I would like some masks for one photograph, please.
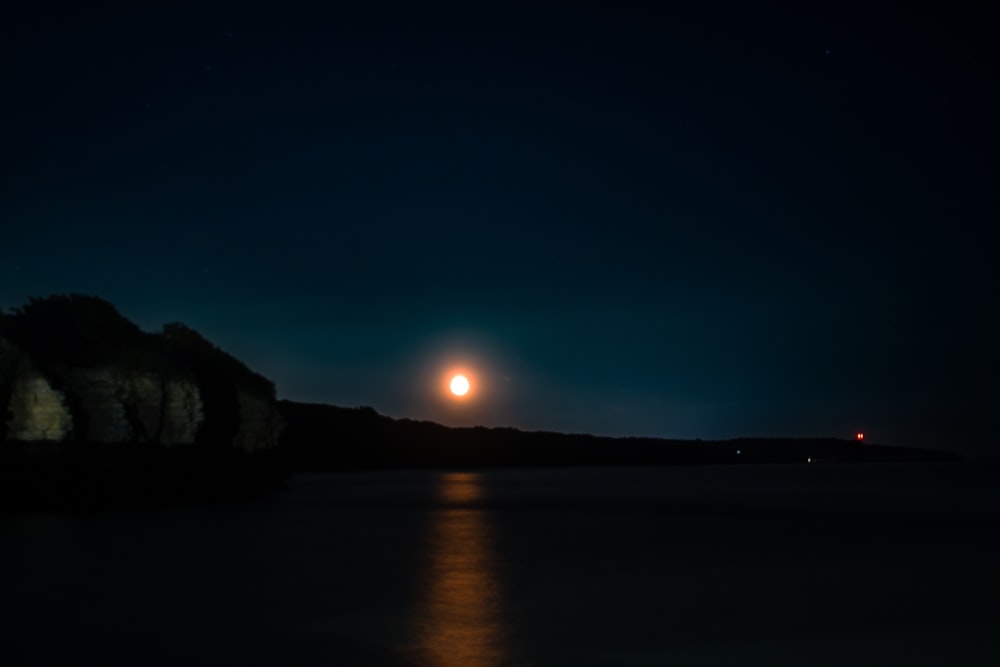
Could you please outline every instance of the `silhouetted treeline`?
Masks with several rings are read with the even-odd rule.
[[[616,438],[548,432],[529,432],[508,428],[450,428],[431,422],[388,418],[369,407],[353,408],[279,401],[279,408],[288,424],[282,439],[294,471],[312,471],[387,468],[446,467],[625,466],[738,463],[802,463],[955,460],[959,457],[945,452],[857,443],[853,440],[809,438],[749,438],[719,441],[679,440],[648,438]]]

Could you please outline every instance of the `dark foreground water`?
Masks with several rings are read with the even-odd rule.
[[[398,665],[483,667],[505,665],[999,665],[1000,655],[1000,479],[995,470],[965,464],[898,466],[768,466],[455,472],[402,472],[301,476],[272,499],[222,506],[81,515],[38,514],[0,517],[1,621],[0,662],[9,665]]]

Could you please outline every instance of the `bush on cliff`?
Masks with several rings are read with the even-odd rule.
[[[153,342],[150,336],[118,312],[112,304],[99,298],[77,294],[30,298],[27,304],[0,319],[0,333],[29,355],[38,367],[44,372],[63,367],[87,368],[120,362],[124,353],[144,352],[148,355]]]

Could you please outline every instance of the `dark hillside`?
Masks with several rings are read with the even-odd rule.
[[[957,455],[929,450],[883,446],[830,438],[749,438],[719,441],[618,438],[548,432],[528,432],[510,428],[448,428],[437,423],[389,418],[369,407],[351,408],[280,401],[278,406],[288,426],[282,438],[295,471],[414,467],[577,466],[775,463],[853,463],[891,461],[957,460]]]

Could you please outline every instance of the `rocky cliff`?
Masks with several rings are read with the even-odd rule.
[[[0,318],[0,441],[39,442],[137,443],[171,447],[182,445],[229,447],[249,452],[271,449],[278,445],[282,424],[276,408],[274,385],[181,324],[167,325],[161,333],[146,333],[121,316],[110,304],[94,297],[73,296],[31,300],[26,306]]]
[[[44,377],[32,368],[10,379],[10,394],[6,408],[7,420],[7,434],[9,439],[25,441],[64,441],[72,431],[72,420],[63,396],[60,392],[55,391]]]

